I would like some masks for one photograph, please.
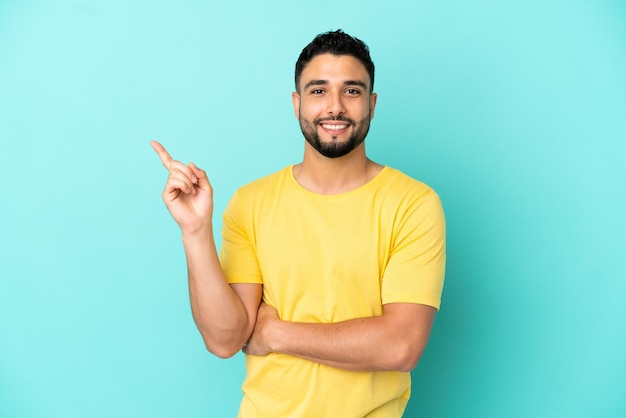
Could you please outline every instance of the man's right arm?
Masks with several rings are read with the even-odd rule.
[[[262,297],[262,284],[243,284],[229,285],[222,270],[218,257],[214,240],[212,223],[213,191],[205,172],[192,163],[187,165],[172,159],[159,142],[153,141],[151,145],[157,153],[169,174],[162,196],[165,203],[172,216],[181,229],[184,248],[186,253],[191,307],[195,322],[209,351],[222,358],[230,357],[239,351],[252,334],[256,321],[256,314]]]
[[[221,268],[218,258],[212,231],[198,231],[194,233],[183,234],[183,243],[187,259],[190,300],[194,320],[208,350],[219,357],[228,358],[236,354],[250,337],[254,329],[257,311],[261,300],[262,292],[262,284],[228,284]]]

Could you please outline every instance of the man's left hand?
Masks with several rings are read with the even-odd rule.
[[[245,353],[251,355],[264,356],[274,351],[271,348],[271,336],[276,324],[280,323],[280,319],[276,309],[264,302],[261,302],[257,315],[257,319],[254,331],[251,337],[242,350]]]

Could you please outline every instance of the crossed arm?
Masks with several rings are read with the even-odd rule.
[[[159,143],[153,141],[152,145],[169,174],[162,196],[171,215],[180,226],[187,260],[190,300],[194,320],[209,351],[222,358],[231,357],[247,343],[246,353],[250,355],[266,355],[273,352],[295,356],[338,368],[363,371],[385,370],[410,371],[416,366],[428,339],[435,314],[434,308],[419,304],[397,303],[384,305],[383,315],[329,324],[295,323],[280,320],[275,309],[261,301],[263,287],[258,284],[228,284],[218,259],[212,227],[213,192],[205,172],[192,163],[186,165],[173,159]]]
[[[245,352],[252,355],[265,355],[272,352],[292,355],[337,368],[359,371],[411,371],[417,364],[426,345],[435,315],[435,309],[425,305],[406,303],[392,303],[383,306],[383,315],[327,324],[286,322],[279,319],[275,309],[262,302],[258,312],[256,327]]]
[[[210,352],[222,358],[231,357],[239,351],[252,334],[256,322],[257,312],[262,294],[262,286],[255,284],[229,286],[220,266],[213,238],[212,232],[203,231],[197,234],[183,234],[183,242],[187,259],[190,302],[195,323],[202,336],[206,347]]]
[[[291,355],[337,368],[359,371],[369,371],[390,370],[408,372],[415,367],[427,343],[436,310],[430,306],[407,303],[384,304],[383,315],[325,324],[288,322],[280,320],[277,311],[271,306],[261,302],[262,286],[257,284],[236,284],[228,285],[222,273],[212,239],[203,234],[190,236],[182,235],[187,257],[190,298],[194,319],[208,350],[219,357],[226,358],[235,354],[247,341],[246,353],[250,355],[266,355],[270,353],[278,353]]]

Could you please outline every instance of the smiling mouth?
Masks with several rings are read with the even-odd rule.
[[[333,131],[339,131],[345,129],[350,125],[346,124],[326,124],[322,123],[321,126],[325,129]]]

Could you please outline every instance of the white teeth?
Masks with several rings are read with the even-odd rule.
[[[326,129],[333,130],[339,130],[347,128],[348,125],[344,125],[326,124],[322,124],[322,127]]]

